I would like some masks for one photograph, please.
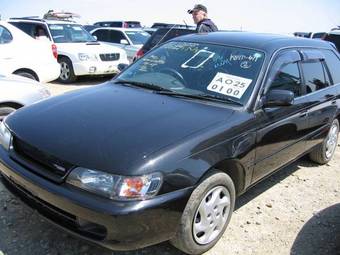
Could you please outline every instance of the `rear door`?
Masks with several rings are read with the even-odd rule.
[[[303,82],[306,89],[306,93],[305,97],[308,99],[307,103],[309,108],[308,113],[308,123],[310,132],[310,136],[307,141],[306,145],[306,149],[308,149],[322,142],[322,141],[327,135],[330,124],[337,114],[337,97],[338,95],[337,86],[333,86],[334,82],[330,73],[329,67],[331,63],[327,66],[325,54],[319,50],[307,49],[309,50],[300,50],[303,56],[303,60],[301,63],[303,78]]]

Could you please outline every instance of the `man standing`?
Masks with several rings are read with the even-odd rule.
[[[194,22],[197,25],[196,30],[197,33],[208,32],[213,32],[218,30],[217,26],[207,17],[207,9],[204,5],[200,4],[196,4],[193,9],[188,10],[188,13],[192,15]]]

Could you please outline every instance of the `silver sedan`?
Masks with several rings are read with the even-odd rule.
[[[9,114],[17,109],[22,107],[36,102],[46,98],[50,96],[50,93],[46,87],[42,84],[33,80],[22,77],[15,75],[5,76],[0,74],[0,122]]]

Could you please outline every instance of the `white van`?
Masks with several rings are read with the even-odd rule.
[[[0,21],[0,73],[8,75],[9,74],[16,74],[42,82],[47,82],[52,81],[58,78],[60,74],[60,66],[57,61],[57,53],[51,42],[48,43],[35,40],[10,24],[4,21]]]
[[[59,78],[60,81],[64,83],[69,83],[75,81],[78,76],[114,74],[118,72],[118,64],[129,64],[125,51],[116,47],[97,42],[95,38],[86,31],[81,25],[71,21],[51,20],[28,18],[12,18],[9,22],[34,38],[39,39],[50,40],[56,46],[58,54],[58,61],[61,66],[61,72]]]

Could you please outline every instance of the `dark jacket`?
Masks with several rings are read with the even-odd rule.
[[[217,26],[209,19],[204,19],[198,23],[196,28],[196,32],[199,33],[209,32],[213,32],[218,30]]]

